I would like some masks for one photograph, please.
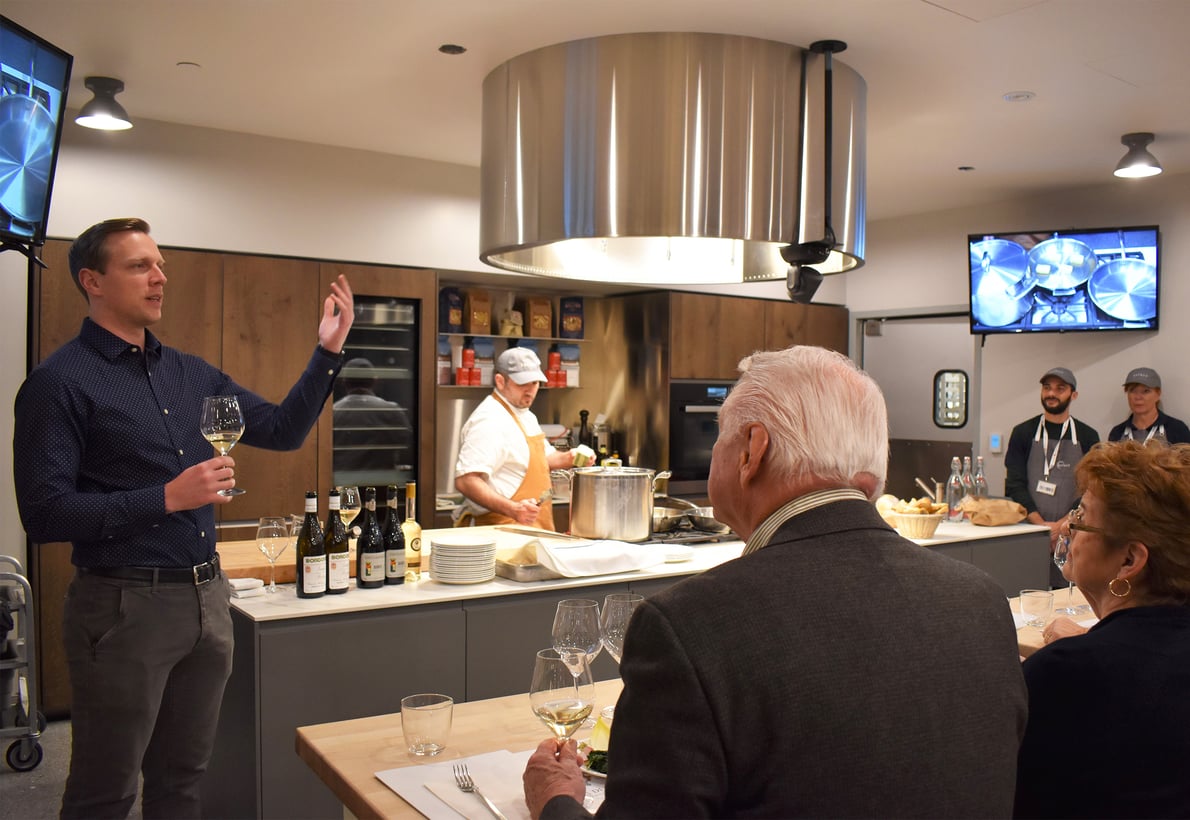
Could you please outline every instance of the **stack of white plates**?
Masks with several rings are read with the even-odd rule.
[[[429,560],[431,577],[437,582],[459,584],[471,584],[491,581],[495,576],[496,546],[493,538],[461,533],[435,537],[432,541]]]

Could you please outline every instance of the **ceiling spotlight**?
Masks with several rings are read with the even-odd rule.
[[[110,77],[92,76],[85,78],[85,86],[94,93],[95,97],[84,105],[75,120],[81,126],[102,130],[125,130],[134,127],[126,111],[115,99],[115,95],[124,90],[124,82]]]
[[[1114,175],[1118,177],[1129,178],[1139,178],[1153,176],[1161,173],[1163,169],[1157,159],[1147,150],[1147,146],[1154,140],[1154,134],[1149,132],[1137,132],[1123,135],[1121,139],[1122,144],[1128,147],[1128,151],[1115,168]]]

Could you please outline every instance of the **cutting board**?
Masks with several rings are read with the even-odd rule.
[[[224,541],[217,545],[221,566],[228,578],[259,578],[267,583],[269,576],[269,564],[254,541]],[[294,583],[296,576],[296,565],[292,545],[276,561],[276,583]],[[352,578],[355,574],[355,552],[352,548],[349,572]]]

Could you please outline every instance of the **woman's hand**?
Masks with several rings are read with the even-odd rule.
[[[1049,644],[1062,638],[1085,634],[1088,630],[1067,617],[1057,617],[1042,630],[1043,643]]]

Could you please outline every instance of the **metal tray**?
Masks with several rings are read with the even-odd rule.
[[[496,576],[519,582],[529,582],[562,578],[563,576],[551,570],[540,564],[516,565],[497,559],[495,566]]]

